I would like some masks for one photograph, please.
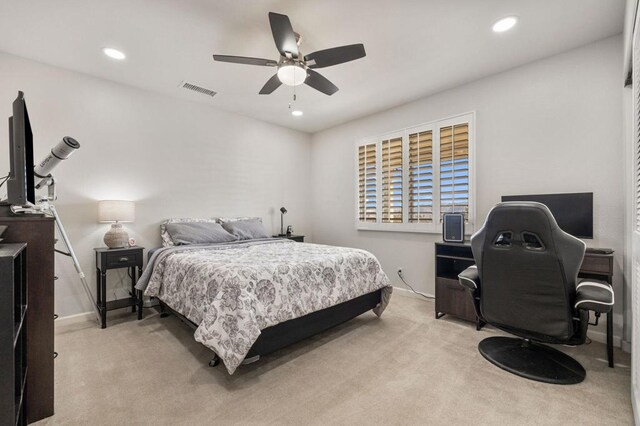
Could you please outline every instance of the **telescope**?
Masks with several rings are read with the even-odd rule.
[[[80,144],[76,140],[66,135],[62,140],[51,149],[49,154],[40,162],[34,167],[34,172],[37,182],[34,188],[39,189],[44,186],[48,186],[53,183],[53,179],[51,172],[57,165],[71,156],[76,150],[80,148]]]

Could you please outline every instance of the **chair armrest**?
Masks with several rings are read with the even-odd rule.
[[[476,265],[472,265],[463,271],[458,275],[459,283],[470,290],[475,291],[480,288],[480,280],[478,272]]]
[[[614,304],[614,293],[611,285],[606,282],[592,279],[585,279],[580,281],[576,288],[575,308],[578,309],[594,311],[598,313],[608,313],[612,308]]]

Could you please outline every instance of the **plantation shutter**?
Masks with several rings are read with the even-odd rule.
[[[394,139],[383,140],[381,145],[382,151],[382,223],[402,223],[403,219],[403,156],[402,137],[392,138]]]
[[[638,79],[640,79],[640,56],[640,52],[634,52],[634,70],[635,76],[634,80],[635,110],[637,126],[635,128],[634,158],[633,181],[633,189],[635,196],[635,226],[636,232],[640,233],[640,87],[638,87]]]
[[[358,152],[359,178],[359,221],[364,222],[377,222],[377,194],[376,171],[376,144],[360,145]]]
[[[450,126],[440,127],[440,221],[445,213],[463,213],[466,221],[468,221],[469,205],[469,123],[463,123]]]
[[[433,223],[433,135],[431,130],[409,134],[409,200],[408,223]]]
[[[635,223],[631,223],[631,263],[630,271],[631,277],[630,281],[631,287],[631,312],[632,316],[631,333],[631,379],[632,399],[637,410],[640,403],[640,24],[640,18],[636,11],[636,17],[633,38],[632,62],[633,76],[632,82],[633,86],[634,120],[634,139],[632,147],[633,163],[632,170],[628,179],[630,179],[633,192],[631,206]]]

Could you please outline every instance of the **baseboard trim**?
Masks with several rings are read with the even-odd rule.
[[[588,330],[587,335],[592,341],[600,342],[601,343],[606,344],[606,333],[604,332]],[[618,336],[614,335],[613,340],[613,346],[617,348],[621,348],[621,338]]]
[[[408,289],[394,286],[393,288],[395,293],[399,296],[412,298],[421,300],[425,301],[428,300]],[[598,331],[588,330],[588,336],[594,341],[606,344],[606,333]],[[618,336],[614,336],[613,343],[614,347],[621,348],[627,352],[629,352],[630,344],[623,345],[627,342],[622,342],[622,339]],[[426,293],[425,294],[431,297],[436,297],[430,294]]]
[[[85,312],[82,313],[60,317],[54,322],[55,326],[63,326],[85,322],[94,321],[98,322],[95,316],[95,312]]]
[[[635,422],[636,425],[640,425],[640,413],[638,412],[639,406],[638,408],[639,396],[636,388],[633,384],[633,380],[632,378],[631,390],[631,394],[632,410]]]
[[[400,296],[405,297],[413,298],[426,301],[427,299],[418,294],[417,294],[410,290],[405,288],[397,287],[393,286],[393,292]],[[428,293],[424,294],[434,299],[435,301],[435,296]]]

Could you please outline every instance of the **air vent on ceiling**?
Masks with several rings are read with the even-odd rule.
[[[180,87],[200,93],[208,96],[213,97],[217,94],[217,92],[185,81],[180,82]]]

